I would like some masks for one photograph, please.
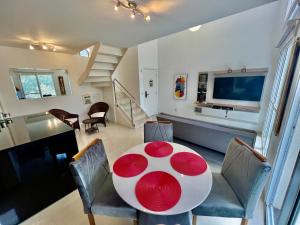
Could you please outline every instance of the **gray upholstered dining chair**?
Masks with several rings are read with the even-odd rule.
[[[136,220],[137,216],[136,210],[122,200],[117,193],[112,182],[112,175],[110,172],[107,158],[102,141],[99,139],[95,139],[92,143],[73,157],[74,161],[70,163],[70,168],[83,203],[84,212],[88,215],[90,225],[95,225],[95,222],[93,214],[117,217],[121,217],[133,219],[135,225],[137,222]]]
[[[253,217],[253,213],[262,192],[268,176],[271,170],[271,166],[266,162],[266,158],[257,152],[251,147],[241,140],[236,138],[231,141],[228,147],[222,167],[221,173],[213,173],[213,184],[211,192],[206,200],[199,206],[192,210],[193,215],[193,225],[197,224],[196,223],[197,216],[229,217],[236,218],[242,218],[242,225],[248,225],[248,219]]]
[[[139,212],[138,218],[139,224],[140,225],[190,225],[192,224],[190,212],[183,213],[175,215],[158,215],[150,214],[143,212]]]
[[[144,124],[144,142],[158,141],[162,141],[173,142],[173,125],[171,122],[165,121],[158,121],[160,122],[154,121],[149,121]]]

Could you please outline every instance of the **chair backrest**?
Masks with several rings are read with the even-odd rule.
[[[74,161],[70,163],[70,169],[73,176],[81,197],[83,204],[85,213],[90,213],[90,207],[96,196],[96,193],[100,190],[101,186],[109,174],[110,173],[108,161],[102,141],[100,139],[96,139],[84,149],[74,156],[73,159]]]
[[[173,142],[173,125],[171,122],[163,121],[158,122],[156,121],[149,121],[144,124],[144,142],[159,141],[164,141]]]
[[[109,109],[109,105],[107,103],[103,102],[96,102],[98,103],[94,103],[91,107],[88,113],[89,117],[90,116],[95,113],[100,112],[105,112],[105,116],[106,114],[107,113]]]
[[[255,207],[260,197],[267,179],[268,175],[271,170],[271,166],[266,162],[266,158],[258,153],[251,147],[241,140],[235,137],[230,143],[228,147],[222,167],[221,173],[229,184],[237,196],[241,203],[245,209],[245,218],[252,218]]]
[[[69,114],[67,111],[60,109],[52,109],[48,111],[48,112],[57,118],[63,121],[67,118],[68,118]]]

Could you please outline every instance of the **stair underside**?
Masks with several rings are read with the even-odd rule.
[[[93,85],[92,86],[101,88],[104,87],[109,87],[112,85],[111,82],[111,76],[120,61],[124,51],[122,48],[119,48],[111,46],[100,44],[100,48],[99,49],[91,70],[89,74],[89,75],[84,82],[84,83],[88,83]]]

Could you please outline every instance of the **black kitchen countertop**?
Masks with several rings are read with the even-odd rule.
[[[73,130],[73,129],[61,121],[50,114],[46,113],[41,113],[25,116],[16,117],[12,118],[13,123],[8,125],[8,127],[1,129],[0,136],[0,151],[6,149],[7,149],[32,142],[63,133]]]

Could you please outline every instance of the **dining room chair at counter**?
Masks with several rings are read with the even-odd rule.
[[[139,225],[192,225],[192,216],[190,212],[187,212],[174,215],[157,215],[146,213],[141,211],[138,213],[138,217]]]
[[[266,158],[257,152],[251,147],[239,138],[234,138],[229,144],[222,167],[221,173],[213,173],[213,184],[212,189],[207,199],[199,206],[192,210],[193,216],[193,225],[196,225],[197,221],[197,216],[227,217],[236,218],[241,218],[242,220],[241,225],[248,225],[248,219],[253,218],[253,213],[258,202],[269,174],[271,170],[271,166],[267,162]]]
[[[94,215],[100,215],[133,219],[133,225],[137,225],[137,211],[122,200],[117,193],[112,182],[112,175],[109,168],[109,165],[102,140],[96,139],[72,158],[74,161],[70,163],[70,169],[76,183],[83,205],[84,213],[88,215],[89,223],[91,225],[95,225]]]
[[[162,141],[173,142],[173,125],[171,122],[167,121],[147,121],[144,125],[144,143],[155,141]]]

